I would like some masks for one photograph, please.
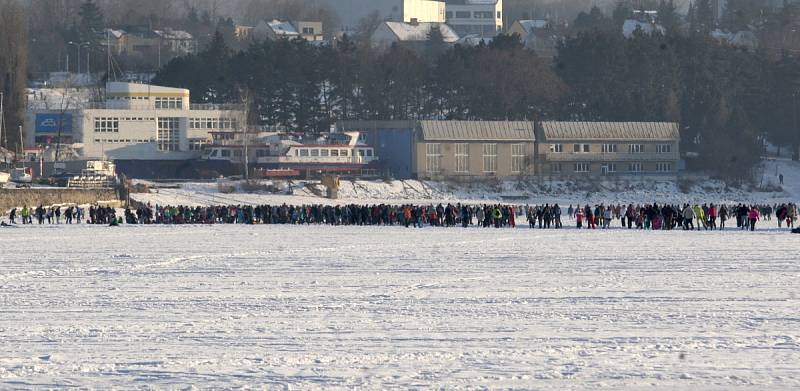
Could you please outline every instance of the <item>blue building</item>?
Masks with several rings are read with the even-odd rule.
[[[376,154],[382,163],[382,167],[387,176],[397,179],[412,179],[414,175],[413,167],[414,133],[416,121],[379,121],[359,120],[357,121],[339,121],[336,125],[337,132],[352,131],[360,132],[361,141],[375,148]]]

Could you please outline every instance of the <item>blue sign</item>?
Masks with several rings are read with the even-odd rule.
[[[36,114],[36,120],[35,133],[58,133],[60,126],[62,134],[72,132],[72,114],[40,114]]]

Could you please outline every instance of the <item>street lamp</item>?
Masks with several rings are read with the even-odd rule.
[[[77,74],[80,74],[80,62],[81,58],[80,55],[80,51],[82,46],[86,46],[88,50],[88,48],[90,43],[88,42],[73,42],[71,41],[66,44],[76,46],[77,50],[77,58],[76,56],[77,62]],[[69,71],[69,69],[66,70]]]

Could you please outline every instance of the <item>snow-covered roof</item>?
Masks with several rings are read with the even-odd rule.
[[[466,46],[478,46],[481,44],[487,45],[492,42],[493,38],[483,37],[478,34],[470,34],[460,38],[456,43]]]
[[[532,33],[534,30],[547,28],[549,25],[549,21],[545,20],[518,20],[519,23],[528,34]]]
[[[477,141],[526,141],[533,142],[535,138],[533,122],[521,121],[420,121],[420,127],[424,141],[431,141],[435,140],[448,141],[452,140]]]
[[[295,36],[299,35],[298,31],[295,28],[290,22],[286,21],[273,20],[273,21],[267,23],[268,25],[273,31],[276,35],[281,36]]]
[[[159,86],[138,83],[116,82],[109,82],[106,86],[107,93],[112,96],[132,94],[140,94],[144,93],[151,94],[176,94],[189,96],[189,90],[185,89]]]
[[[399,41],[426,41],[432,28],[438,27],[443,37],[444,42],[451,43],[458,41],[459,37],[457,33],[449,26],[443,23],[424,22],[418,23],[409,23],[388,21],[383,23],[385,23],[386,27],[396,35]]]
[[[125,35],[126,33],[124,30],[107,28],[106,30],[105,28],[105,32],[117,39],[118,39]]]
[[[759,46],[759,41],[756,35],[751,31],[745,30],[734,33],[732,33],[716,29],[709,34],[717,40],[722,41],[734,46],[743,47],[754,49]]]
[[[666,30],[661,26],[657,24],[638,21],[638,20],[629,19],[624,22],[623,27],[623,36],[627,38],[631,38],[637,29],[641,29],[642,32],[649,35],[658,32],[665,35]]]
[[[169,28],[164,30],[155,30],[154,32],[158,35],[165,39],[182,40],[189,40],[193,39],[193,35],[188,32],[181,30],[174,30]]]
[[[677,141],[680,137],[677,123],[659,122],[578,122],[546,121],[541,123],[541,137],[544,141],[565,140],[641,140],[664,141]]]

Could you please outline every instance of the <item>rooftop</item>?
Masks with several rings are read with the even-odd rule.
[[[444,42],[453,43],[459,39],[458,35],[451,27],[446,24],[442,23],[423,22],[414,24],[410,23],[388,21],[384,24],[397,36],[400,41],[427,41],[430,32],[432,28],[438,27],[444,39]]]
[[[524,141],[533,142],[535,138],[534,129],[534,123],[525,121],[420,121],[420,127],[424,141],[434,141],[438,140],[445,141],[455,140],[474,141]]]
[[[541,123],[541,137],[543,141],[596,140],[642,140],[665,141],[678,141],[680,137],[677,123],[659,122],[569,122],[547,121]]]

